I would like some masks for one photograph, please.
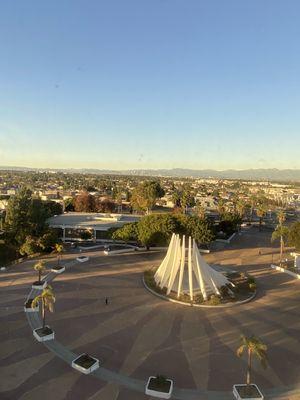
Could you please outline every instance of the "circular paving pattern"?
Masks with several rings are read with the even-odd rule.
[[[56,338],[60,343],[58,348],[51,348],[51,342],[46,342],[46,346],[69,361],[76,355],[87,352],[101,361],[103,367],[94,372],[101,380],[79,374],[52,354],[41,344],[37,344],[28,330],[22,324],[24,317],[20,318],[19,311],[7,310],[5,321],[9,323],[10,334],[3,337],[6,350],[13,345],[23,350],[12,351],[1,363],[0,372],[8,380],[0,384],[0,394],[7,398],[34,399],[55,386],[58,399],[148,399],[141,391],[148,376],[159,373],[174,379],[175,387],[174,398],[199,399],[231,399],[230,391],[234,383],[243,383],[245,379],[246,360],[237,358],[235,354],[240,335],[253,333],[261,338],[268,346],[269,368],[264,370],[254,362],[253,379],[270,398],[300,398],[297,394],[284,397],[283,393],[299,388],[300,376],[300,306],[300,282],[270,269],[271,251],[268,235],[249,232],[240,237],[228,249],[205,256],[208,261],[248,271],[256,276],[259,286],[258,294],[252,302],[227,309],[200,309],[167,302],[151,295],[142,285],[142,271],[159,263],[163,256],[162,252],[142,253],[110,257],[104,257],[95,252],[88,263],[72,266],[62,275],[57,277],[53,285],[57,298],[55,314],[48,316],[48,322],[55,331]],[[19,288],[11,284],[6,293],[6,299],[11,299],[10,304],[14,304],[18,295],[26,286],[25,282]],[[263,255],[258,255],[258,245]],[[105,306],[106,296],[109,302]],[[29,346],[24,349],[21,344]]]

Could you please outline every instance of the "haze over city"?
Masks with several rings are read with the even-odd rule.
[[[300,138],[300,82],[299,19],[300,5],[298,1],[200,1],[156,0],[149,2],[137,0],[121,1],[62,1],[40,2],[30,1],[1,1],[0,25],[1,60],[0,71],[0,165],[10,166],[64,168],[136,169],[161,168],[223,169],[272,168],[300,168],[299,154]]]

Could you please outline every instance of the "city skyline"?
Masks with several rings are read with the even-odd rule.
[[[300,169],[299,152],[300,139],[299,128],[300,80],[298,72],[300,65],[299,38],[300,30],[298,19],[300,4],[295,1],[282,2],[254,1],[248,4],[233,0],[224,3],[220,1],[191,1],[187,4],[181,1],[154,1],[150,4],[132,0],[126,3],[118,1],[109,4],[92,1],[87,4],[81,1],[42,4],[34,1],[10,3],[2,2],[0,18],[0,40],[3,60],[0,65],[0,165],[40,168],[91,168],[125,170],[131,169],[183,168],[216,170],[261,168]]]

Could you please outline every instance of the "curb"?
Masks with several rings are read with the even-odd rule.
[[[286,269],[273,264],[271,264],[271,268],[277,270],[277,271],[285,273],[297,279],[300,279],[300,274],[298,274]]]
[[[167,301],[179,304],[190,307],[207,308],[215,308],[213,309],[222,308],[228,308],[244,304],[249,302],[253,300],[257,294],[257,290],[248,298],[244,300],[232,303],[227,304],[213,305],[205,305],[188,303],[173,299],[167,297],[156,292],[152,289],[148,287],[146,283],[145,284],[144,276],[142,276],[142,281],[143,285],[149,292],[158,297],[166,301]]]

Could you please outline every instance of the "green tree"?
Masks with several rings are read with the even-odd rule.
[[[122,240],[126,242],[131,241],[137,241],[138,239],[138,234],[137,223],[129,223],[131,224],[126,224],[122,227],[113,232],[112,237],[113,240]]]
[[[39,246],[42,251],[51,252],[55,246],[58,240],[58,235],[57,230],[51,228],[47,230],[47,232],[37,239],[37,242]]]
[[[274,241],[278,239],[280,240],[280,266],[282,265],[282,261],[284,249],[285,240],[287,239],[289,232],[289,231],[288,227],[284,226],[283,223],[285,222],[286,216],[285,218],[285,214],[283,211],[279,211],[277,215],[278,221],[279,223],[276,228],[272,234],[271,241]]]
[[[19,250],[20,254],[23,255],[32,255],[38,253],[41,249],[35,237],[29,236],[28,235],[25,241],[21,246]]]
[[[20,245],[24,243],[27,235],[30,235],[31,231],[31,223],[30,218],[32,198],[31,199],[32,193],[28,188],[24,187],[15,195],[11,197],[8,202],[7,210],[6,211],[5,224],[4,226],[6,231],[10,238],[11,242]]]
[[[170,214],[154,214],[143,217],[139,222],[137,226],[138,234],[138,238],[140,242],[148,248],[152,245],[165,245],[169,240],[173,232],[177,232],[180,225],[179,222],[175,216]]]
[[[252,222],[253,216],[253,214],[254,208],[257,203],[257,197],[255,195],[251,195],[249,201],[250,199],[250,222]]]
[[[28,216],[30,224],[30,232],[32,236],[39,236],[46,231],[47,228],[46,219],[50,217],[52,215],[49,215],[48,211],[44,205],[43,201],[40,199],[32,199],[31,202],[29,212],[29,216]]]
[[[46,219],[47,218],[49,218],[55,215],[59,215],[62,214],[63,210],[63,206],[59,203],[54,201],[43,201],[43,207],[45,210]]]
[[[14,260],[17,256],[17,252],[16,247],[12,245],[0,240],[0,266],[4,266],[5,264],[10,262]]]
[[[283,255],[284,249],[285,241],[288,237],[289,233],[289,230],[287,226],[279,225],[277,225],[276,229],[273,231],[271,239],[272,242],[278,240],[279,238],[280,244],[280,267],[282,264]]]
[[[176,208],[177,207],[181,207],[181,194],[179,190],[175,189],[172,194],[172,200]]]
[[[300,251],[300,222],[296,222],[292,224],[289,230],[288,239],[288,243],[296,248],[296,251]]]
[[[170,240],[172,233],[178,233],[192,236],[197,242],[207,244],[211,242],[214,238],[213,228],[208,221],[202,220],[196,216],[190,216],[182,214],[152,214],[142,218],[138,223],[131,224],[127,224],[120,228],[112,234],[112,238],[115,239],[127,241],[132,240],[137,240],[142,244],[148,248],[153,245],[166,245]]]
[[[71,197],[64,200],[64,207],[66,212],[70,212],[75,211],[74,198]]]
[[[222,214],[222,217],[220,222],[218,226],[218,230],[224,232],[229,235],[237,231],[242,221],[241,217],[236,213],[234,213],[226,212]]]
[[[211,225],[208,221],[204,220],[201,220],[199,217],[195,216],[188,216],[188,217],[184,226],[187,235],[191,236],[193,238],[199,243],[204,244],[208,244],[212,242],[214,240],[215,236]]]
[[[256,213],[259,218],[259,229],[261,232],[262,227],[262,223],[263,219],[266,214],[266,206],[264,204],[260,204],[257,209],[256,212]]]
[[[48,310],[53,313],[54,309],[55,297],[52,287],[49,285],[44,289],[40,295],[36,296],[32,302],[32,308],[36,308],[40,302],[42,306],[42,322],[43,320],[42,328],[45,329],[46,323],[46,311]]]
[[[200,202],[197,202],[196,207],[196,215],[202,220],[204,220],[206,217],[205,213],[205,209]]]
[[[225,203],[223,199],[219,199],[217,209],[221,220],[223,215],[226,211],[226,208]]]
[[[131,200],[132,206],[138,210],[146,211],[147,214],[152,210],[158,198],[163,197],[165,192],[160,185],[158,181],[146,181],[138,185],[133,191]]]
[[[246,383],[249,388],[251,383],[252,361],[252,357],[254,356],[258,358],[264,368],[268,367],[267,366],[267,347],[261,340],[257,338],[253,335],[249,337],[242,335],[241,338],[241,344],[237,350],[237,356],[241,358],[245,351],[248,357],[247,373],[246,378]]]
[[[236,211],[238,215],[239,215],[242,220],[243,218],[245,213],[246,207],[246,206],[243,200],[238,200],[236,204]]]
[[[184,189],[181,195],[181,205],[184,211],[186,212],[187,208],[190,207],[194,207],[195,205],[195,199],[194,197],[188,189]]]

